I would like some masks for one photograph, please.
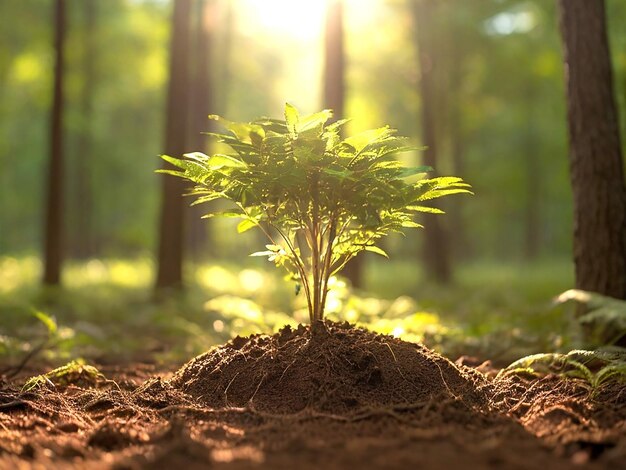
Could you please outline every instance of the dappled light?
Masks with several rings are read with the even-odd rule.
[[[44,301],[40,308],[53,314],[63,332],[63,358],[70,358],[72,354],[84,355],[94,349],[94,341],[101,348],[119,351],[126,349],[128,354],[141,354],[153,342],[118,336],[120,331],[141,333],[147,329],[170,338],[162,357],[175,360],[189,353],[199,353],[227,338],[256,333],[275,333],[284,326],[307,322],[306,302],[280,274],[273,271],[216,264],[199,264],[194,269],[196,282],[191,286],[186,298],[173,299],[158,307],[148,305],[155,265],[149,260],[92,260],[71,263],[65,274],[66,292]],[[330,289],[327,302],[327,318],[336,321],[345,321],[409,341],[422,342],[450,356],[465,354],[489,355],[503,363],[534,351],[538,342],[550,349],[574,342],[575,335],[565,333],[573,318],[573,305],[554,305],[552,293],[561,292],[570,284],[565,274],[555,283],[554,273],[569,273],[567,262],[552,261],[535,266],[502,267],[497,264],[481,264],[460,269],[456,286],[447,288],[429,283],[417,267],[394,262],[372,266],[366,273],[367,286],[372,295],[353,290],[345,279],[333,277],[329,283]],[[0,298],[0,314],[7,319],[6,333],[0,341],[5,351],[29,350],[30,342],[19,348],[20,338],[26,339],[33,329],[42,329],[31,315],[28,304],[14,300],[25,295],[37,302],[36,286],[41,272],[41,265],[36,258],[22,258],[5,258],[0,262],[3,288]],[[394,272],[403,274],[398,279],[412,282],[385,284]],[[182,350],[173,343],[186,343]],[[48,353],[54,358],[55,351],[53,347]],[[129,319],[127,311],[133,309]]]
[[[499,35],[522,34],[530,32],[537,24],[536,12],[532,4],[525,4],[506,12],[500,13],[487,20],[485,24],[485,28],[489,34]]]

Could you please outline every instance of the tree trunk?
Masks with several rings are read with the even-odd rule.
[[[325,30],[325,42],[324,47],[325,55],[323,91],[324,108],[333,109],[335,121],[344,118],[345,94],[345,57],[343,23],[343,13],[344,7],[343,0],[330,0],[327,7]],[[345,267],[342,274],[348,279],[354,288],[361,288],[363,283],[363,257],[359,255],[351,260]]]
[[[219,74],[216,85],[218,93],[215,97],[215,103],[218,114],[223,116],[228,115],[228,108],[230,101],[231,63],[231,56],[233,48],[233,38],[235,27],[235,15],[233,2],[218,2],[223,24],[221,27],[222,33],[221,41],[222,45],[218,61],[220,63]]]
[[[421,109],[422,142],[427,148],[424,152],[424,164],[437,169],[438,154],[435,112],[435,83],[436,57],[433,36],[433,30],[429,27],[433,19],[433,9],[438,7],[434,2],[429,1],[413,0],[413,6],[421,77],[420,81]],[[443,284],[450,282],[452,275],[450,265],[447,235],[438,215],[425,214],[423,218],[425,227],[423,249],[423,257],[428,275],[434,280]]]
[[[577,288],[596,292],[619,299],[626,299],[626,192],[624,181],[618,119],[613,91],[612,74],[605,19],[605,4],[603,0],[559,0],[561,33],[563,41],[567,91],[571,181],[574,199],[574,257]]]
[[[50,156],[48,172],[47,189],[45,205],[46,209],[43,283],[47,285],[61,285],[61,272],[63,241],[63,188],[64,184],[63,127],[63,115],[64,109],[63,96],[64,74],[63,70],[64,62],[64,47],[66,27],[66,17],[65,0],[55,0],[55,32],[54,40],[55,56],[53,98],[51,114],[50,139]]]
[[[83,259],[94,255],[93,224],[92,214],[93,208],[91,187],[92,137],[92,129],[94,90],[96,78],[95,67],[96,50],[95,41],[95,33],[97,12],[96,7],[96,0],[83,0],[83,5],[85,18],[83,40],[82,66],[84,76],[80,99],[81,107],[81,123],[75,164],[75,182],[76,188],[74,202],[75,219],[76,223],[72,239],[72,251],[75,256]]]
[[[165,153],[172,156],[180,157],[186,150],[186,139],[188,116],[189,61],[188,59],[191,0],[175,0],[174,5],[170,52],[170,79],[168,87],[166,118]],[[162,174],[162,199],[158,253],[158,266],[156,284],[156,289],[171,288],[182,288],[183,280],[182,276],[184,217],[185,209],[182,195],[185,190],[185,185],[182,179]],[[163,168],[173,168],[167,162]]]
[[[451,55],[451,65],[449,74],[450,88],[448,95],[449,117],[448,121],[449,125],[448,130],[450,142],[450,154],[452,175],[465,175],[465,138],[463,118],[462,99],[463,52],[459,46],[460,39],[455,33],[453,24],[447,23],[450,30],[448,36],[454,45]],[[464,198],[452,198],[448,203],[448,216],[450,231],[450,244],[455,258],[466,259],[470,256],[469,242],[466,235],[466,226],[463,213]]]
[[[208,118],[208,114],[215,113],[213,99],[213,86],[210,71],[214,15],[212,0],[196,0],[196,6],[193,50],[194,64],[192,90],[190,97],[190,121],[189,148],[195,151],[208,152],[209,144],[207,137],[203,132],[208,132],[211,122]],[[205,253],[209,240],[208,221],[200,218],[208,212],[204,204],[192,206],[188,212],[189,217],[187,235],[188,248],[194,259],[200,259]]]
[[[325,50],[324,87],[323,86],[324,98],[324,106],[334,110],[334,118],[337,120],[344,117],[345,88],[345,69],[343,19],[343,0],[330,0],[328,5],[325,29]]]

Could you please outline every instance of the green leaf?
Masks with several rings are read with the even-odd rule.
[[[251,257],[262,257],[275,255],[275,252],[273,251],[268,251],[270,250],[266,251],[255,252],[249,255]]]
[[[199,204],[208,202],[222,198],[225,198],[225,194],[220,192],[213,192],[206,195],[199,197],[189,205],[194,206]]]
[[[264,130],[262,126],[253,123],[237,122],[233,122],[216,115],[209,115],[209,119],[217,120],[224,127],[233,133],[237,140],[249,144],[251,143],[250,134],[253,132],[264,136]],[[218,134],[222,138],[228,139],[229,136]]]
[[[353,172],[348,169],[338,168],[340,169],[328,168],[323,168],[322,171],[328,175],[338,177],[342,179],[347,179],[345,178],[351,179]]]
[[[469,188],[470,186],[469,184],[464,182],[462,178],[449,176],[439,177],[428,179],[420,180],[419,184],[423,185],[427,185],[433,188],[442,189],[448,187],[456,187]]]
[[[244,213],[240,211],[222,211],[218,212],[214,212],[207,214],[201,217],[205,219],[210,218],[220,216],[218,217],[233,218],[237,218],[246,217],[248,216]]]
[[[228,155],[220,154],[215,154],[209,158],[207,163],[207,167],[212,170],[216,170],[220,169],[224,167],[235,168],[246,168],[247,166],[245,163],[232,156]]]
[[[421,202],[422,201],[430,200],[442,197],[447,195],[460,194],[474,194],[467,189],[460,188],[458,189],[440,189],[442,190],[437,189],[428,191],[418,198],[417,201]]]
[[[184,154],[185,157],[191,160],[195,160],[196,161],[204,164],[208,161],[210,157],[207,155],[201,152],[191,152],[193,153],[188,153]]]
[[[438,208],[425,206],[413,205],[411,206],[407,206],[406,209],[409,210],[426,213],[439,214],[445,214],[445,212]]]
[[[242,233],[247,231],[259,225],[257,220],[248,218],[241,221],[237,226],[237,231],[238,233]]]
[[[160,157],[167,162],[168,162],[173,165],[180,168],[185,168],[185,164],[184,160],[166,155],[161,155]]]
[[[285,112],[284,110],[286,124],[290,134],[294,137],[296,136],[299,119],[299,114],[296,108],[289,103],[286,103],[285,106]]]
[[[401,222],[401,227],[408,228],[423,228],[423,225],[422,225],[411,220],[405,220]]]
[[[328,109],[322,111],[299,119],[299,122],[296,129],[298,133],[308,134],[312,132],[315,136],[319,136],[322,132],[324,124],[332,117],[332,111]]]
[[[354,136],[345,139],[343,143],[346,143],[355,149],[358,154],[369,145],[380,141],[385,138],[392,136],[395,131],[389,128],[389,125],[381,128],[364,131]]]
[[[33,310],[33,315],[44,324],[48,331],[49,335],[53,335],[57,333],[58,327],[56,322],[53,317],[43,312],[37,310]]]
[[[161,169],[157,169],[156,171],[155,169],[155,173],[172,175],[177,177],[186,178],[185,172],[183,172],[176,170]]]
[[[385,257],[385,258],[389,258],[388,254],[385,251],[378,247],[374,245],[368,245],[364,247],[365,251],[367,251],[372,252]]]

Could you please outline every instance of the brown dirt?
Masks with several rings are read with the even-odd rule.
[[[287,328],[273,336],[237,338],[190,361],[169,379],[152,375],[154,371],[134,367],[121,370],[102,370],[112,380],[89,383],[48,386],[24,393],[10,384],[0,384],[0,469],[100,469],[304,468],[395,468],[534,469],[541,466],[552,469],[567,469],[576,464],[591,468],[626,468],[626,392],[623,385],[614,384],[593,390],[582,382],[553,376],[528,381],[518,377],[494,380],[471,368],[455,364],[424,347],[343,325],[326,323],[295,330]]]

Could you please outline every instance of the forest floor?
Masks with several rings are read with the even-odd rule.
[[[626,468],[626,387],[616,381],[594,388],[581,380],[552,375],[536,378],[514,375],[498,376],[488,363],[474,364],[466,357],[454,363],[421,345],[337,323],[329,323],[295,329],[287,327],[272,336],[238,337],[196,358],[174,372],[139,364],[100,368],[101,376],[81,367],[51,375],[28,390],[22,387],[25,379],[0,382],[0,469],[121,469],[282,468],[317,469],[362,468],[565,469],[577,465],[587,468]]]

